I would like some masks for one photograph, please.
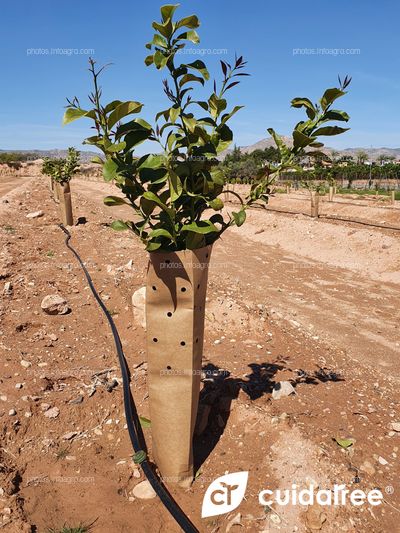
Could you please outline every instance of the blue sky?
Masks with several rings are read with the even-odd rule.
[[[317,99],[325,88],[336,84],[338,74],[354,77],[347,96],[341,99],[339,107],[351,114],[350,131],[339,137],[326,138],[326,145],[340,148],[361,146],[400,147],[400,104],[399,34],[400,4],[395,0],[337,0],[333,2],[321,2],[316,0],[275,2],[264,0],[237,1],[233,0],[203,1],[183,0],[177,14],[184,16],[194,13],[201,19],[199,48],[227,50],[227,53],[202,55],[211,73],[219,73],[219,59],[231,60],[236,52],[244,55],[248,62],[247,70],[251,75],[230,92],[229,105],[246,105],[230,123],[238,146],[251,144],[267,136],[266,129],[273,126],[279,133],[288,134],[303,112],[290,108],[290,99],[298,95]],[[113,62],[102,79],[105,100],[120,99],[138,100],[145,104],[142,116],[152,122],[156,112],[168,106],[161,86],[164,74],[144,65],[143,60],[146,55],[144,45],[152,36],[151,22],[159,19],[159,7],[165,3],[157,0],[136,1],[74,0],[59,2],[52,0],[16,0],[2,3],[0,43],[3,73],[0,88],[0,149],[64,148],[71,145],[81,148],[81,141],[90,134],[89,122],[79,121],[65,127],[60,126],[66,97],[77,95],[83,103],[90,87],[87,65],[88,55],[61,55],[37,53],[37,49],[93,49],[92,55],[99,64]],[[303,51],[318,48],[331,49],[360,49],[358,54],[310,54]],[[193,60],[201,57],[193,54]]]

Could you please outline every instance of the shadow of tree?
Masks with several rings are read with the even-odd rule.
[[[241,390],[247,395],[250,400],[256,400],[267,394],[271,394],[277,383],[273,378],[278,371],[285,370],[293,373],[293,377],[289,380],[294,388],[300,383],[315,385],[320,383],[345,381],[343,377],[338,373],[324,367],[320,367],[311,372],[300,369],[294,371],[289,368],[285,359],[281,358],[275,362],[251,363],[247,366],[252,370],[243,379],[231,377],[230,371],[221,368],[211,363],[204,365],[202,370],[205,375],[203,382],[204,386],[201,392],[193,446],[195,473],[212,452],[224,432],[230,413],[232,400],[237,399]]]

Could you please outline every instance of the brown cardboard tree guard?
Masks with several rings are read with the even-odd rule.
[[[166,253],[152,252],[150,256],[147,275],[146,298],[147,347],[148,359],[149,393],[153,457],[166,483],[178,483],[183,486],[189,486],[193,479],[193,453],[192,442],[199,400],[204,329],[205,303],[211,245],[200,249]]]
[[[63,183],[59,183],[58,188],[60,204],[61,220],[64,225],[69,225],[69,226],[73,225],[73,219],[71,197],[70,186],[68,182]]]
[[[319,215],[319,192],[317,191],[311,191],[311,216],[314,217],[318,217]]]

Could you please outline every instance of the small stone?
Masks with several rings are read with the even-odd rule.
[[[49,295],[44,297],[41,303],[41,309],[46,313],[52,315],[62,315],[67,313],[70,309],[67,302],[65,298],[57,294]]]
[[[5,395],[1,395],[0,398],[1,401],[7,401],[7,396]]]
[[[54,418],[58,417],[60,412],[59,408],[55,407],[48,409],[44,414],[45,417],[50,418]]]
[[[103,433],[101,429],[97,428],[96,428],[93,430],[95,434],[99,436],[103,435]]]
[[[400,432],[400,422],[392,422],[391,425],[391,429],[396,432]]]
[[[44,212],[40,210],[39,211],[33,212],[27,214],[26,217],[27,218],[31,219],[36,218],[42,217],[44,214]]]
[[[139,469],[135,468],[133,470],[133,477],[137,479],[141,477],[141,475]]]
[[[23,386],[23,384],[21,383],[16,383],[15,388],[17,389],[21,389]]]
[[[294,388],[289,381],[283,381],[275,383],[272,393],[272,397],[275,401],[280,399],[296,393]]]
[[[70,440],[77,435],[77,433],[76,431],[72,431],[63,435],[62,438],[64,440]]]
[[[17,413],[15,409],[10,409],[8,414],[10,415],[8,416],[15,416]]]
[[[33,364],[30,362],[25,360],[21,360],[20,363],[22,367],[27,368],[31,366]]]
[[[361,471],[370,475],[374,475],[376,471],[374,467],[368,460],[364,461],[360,467],[360,471]]]
[[[382,465],[384,465],[382,466],[388,465],[388,461],[383,458],[384,457],[379,456],[378,458],[378,462]]]
[[[149,482],[149,481],[145,480],[136,485],[131,492],[131,494],[135,497],[139,499],[152,499],[156,497],[156,494]]]
[[[218,339],[214,341],[215,346],[216,345],[221,344],[221,340]]]
[[[4,286],[4,294],[10,296],[12,294],[13,290],[13,288],[11,282],[6,282]]]
[[[57,341],[58,340],[58,336],[55,334],[52,333],[47,335],[49,339],[53,341]]]

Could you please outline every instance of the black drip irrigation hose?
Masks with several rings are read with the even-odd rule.
[[[143,434],[133,398],[131,394],[129,371],[123,351],[121,341],[115,324],[109,312],[97,292],[93,284],[91,277],[79,255],[76,251],[69,243],[71,236],[70,232],[61,224],[59,226],[66,235],[65,244],[72,252],[78,261],[86,277],[89,286],[95,298],[106,317],[111,328],[115,343],[122,375],[123,383],[123,390],[124,406],[129,435],[135,453],[133,457],[134,462],[140,465],[152,487],[166,508],[185,533],[199,533],[197,529],[176,503],[153,470],[147,458],[146,447]]]

